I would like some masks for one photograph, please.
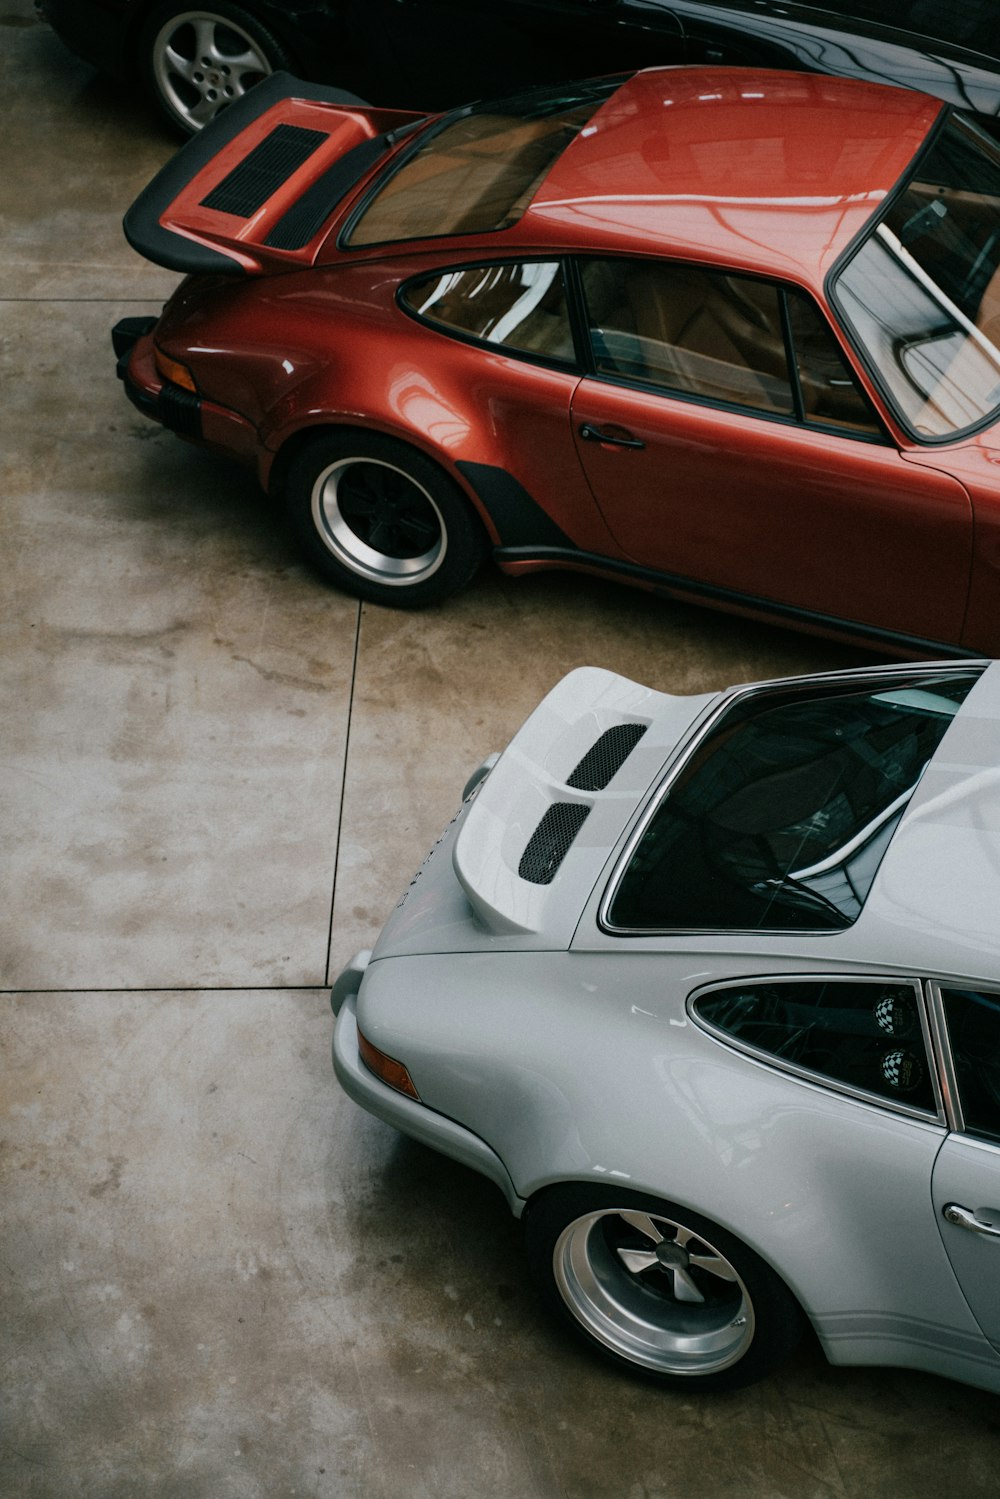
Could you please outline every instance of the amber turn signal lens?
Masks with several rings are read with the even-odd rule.
[[[194,378],[190,371],[184,364],[167,356],[159,349],[155,347],[154,354],[156,367],[159,373],[164,379],[193,393],[198,393]]]
[[[405,1066],[376,1047],[358,1029],[359,1052],[364,1063],[378,1078],[394,1089],[419,1102],[420,1098]]]

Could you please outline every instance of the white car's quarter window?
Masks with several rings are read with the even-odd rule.
[[[573,361],[574,345],[561,264],[553,260],[500,263],[448,270],[408,283],[400,292],[400,303],[418,318],[491,345],[562,361]]]
[[[753,980],[698,994],[692,1003],[692,1013],[719,1034],[745,1048],[862,1093],[921,1111],[937,1113],[933,1076],[924,1035],[918,989],[914,983],[868,980]]]
[[[1000,1142],[1000,993],[986,992],[971,988],[942,988],[941,992],[954,1064],[965,1132]]]

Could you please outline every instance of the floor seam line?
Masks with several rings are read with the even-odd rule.
[[[335,840],[332,881],[330,899],[325,969],[327,983],[331,983],[331,966],[335,907],[339,870],[339,863],[349,762],[354,707],[360,649],[360,638],[364,604],[359,600],[357,604],[355,637],[344,744],[340,799]]]

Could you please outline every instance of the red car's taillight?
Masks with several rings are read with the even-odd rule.
[[[154,351],[155,363],[157,370],[163,379],[191,392],[197,395],[197,388],[193,375],[186,365],[164,354],[159,348],[155,346]]]

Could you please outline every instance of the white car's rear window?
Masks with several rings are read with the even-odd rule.
[[[856,684],[776,686],[741,694],[703,736],[647,820],[613,892],[606,921],[611,930],[718,929],[830,930],[849,926],[859,915],[883,855],[925,767],[982,668],[883,679],[860,690]]]

